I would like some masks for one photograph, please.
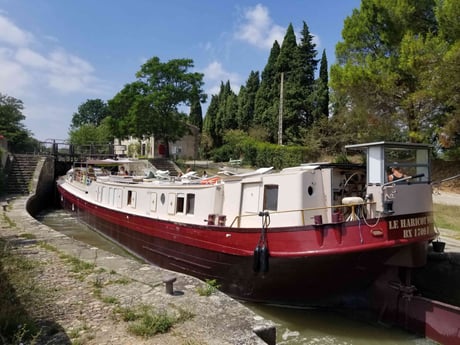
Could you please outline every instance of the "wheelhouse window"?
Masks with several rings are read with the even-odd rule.
[[[268,210],[277,211],[278,201],[278,192],[279,186],[277,185],[264,185],[264,193],[263,208],[264,210]]]
[[[191,193],[187,194],[186,203],[186,214],[194,214],[195,200],[195,194],[189,194]]]
[[[179,213],[184,213],[185,195],[181,193],[177,195],[176,206],[176,212]]]

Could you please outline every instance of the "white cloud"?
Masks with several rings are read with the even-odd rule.
[[[56,92],[63,94],[70,93],[92,93],[96,94],[102,92],[101,82],[94,75],[94,68],[90,63],[81,58],[66,51],[62,47],[55,47],[55,42],[46,37],[43,42],[39,42],[29,33],[19,28],[5,16],[0,14],[0,57],[2,64],[2,70],[0,74],[0,84],[3,92],[9,94],[17,92],[16,97],[22,97],[29,92],[37,93],[41,91]],[[42,53],[34,49],[35,44],[44,47]],[[1,47],[2,43],[6,44],[9,48]],[[51,42],[53,47],[46,46]],[[25,90],[26,86],[30,90]]]
[[[17,46],[25,46],[33,41],[33,35],[19,28],[5,16],[0,13],[0,42],[6,43],[10,45]]]
[[[58,39],[51,36],[38,37],[17,26],[4,12],[0,12],[0,93],[8,95],[22,100],[24,104],[25,124],[39,139],[51,137],[67,138],[67,128],[72,114],[75,110],[79,100],[85,97],[98,97],[108,94],[107,86],[101,80],[96,77],[94,67],[86,60],[67,51],[59,45]]]
[[[219,93],[220,89],[221,82],[226,83],[228,80],[234,92],[238,92],[241,85],[241,77],[236,73],[229,72],[224,69],[221,63],[217,61],[213,61],[206,67],[201,71],[205,76],[205,83],[207,87],[206,93],[210,95],[215,95]]]
[[[49,60],[44,57],[40,54],[28,48],[19,48],[16,52],[15,57],[16,61],[26,67],[45,69],[49,66]]]
[[[17,94],[23,94],[24,89],[30,82],[30,78],[28,74],[20,64],[11,60],[11,59],[5,57],[2,51],[0,49],[0,93],[7,94],[11,96],[15,96]]]
[[[270,17],[269,14],[268,8],[258,3],[255,7],[249,8],[244,12],[244,19],[240,26],[236,29],[235,38],[249,43],[250,44],[262,49],[270,49],[273,45],[274,41],[277,40],[281,45],[286,29],[274,23]]]

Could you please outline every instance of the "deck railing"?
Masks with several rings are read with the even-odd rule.
[[[376,204],[376,201],[366,201],[362,203],[346,204],[342,204],[329,206],[306,208],[289,210],[279,211],[268,211],[270,216],[278,214],[295,213],[301,212],[302,224],[303,226],[307,225],[305,219],[305,213],[313,211],[320,211],[334,209],[348,209],[351,211],[348,213],[352,214],[355,207],[360,206],[366,207],[367,206]],[[241,215],[235,216],[229,227],[233,227],[237,223],[238,229],[241,225],[241,221],[243,218],[254,217],[259,217],[259,214],[254,213],[254,214]],[[342,212],[342,215],[348,214],[346,212]]]

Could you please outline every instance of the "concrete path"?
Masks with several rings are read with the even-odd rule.
[[[42,224],[29,215],[26,209],[27,197],[19,197],[10,201],[7,207],[0,209],[0,238],[8,241],[30,260],[43,262],[43,268],[37,284],[44,284],[44,289],[56,292],[52,305],[48,306],[48,317],[53,317],[55,322],[61,326],[67,334],[75,334],[75,329],[82,330],[77,339],[71,339],[75,343],[83,343],[87,345],[129,345],[133,344],[144,345],[156,344],[167,345],[199,344],[218,345],[258,345],[275,344],[276,330],[274,323],[259,316],[240,303],[217,290],[209,296],[204,296],[198,292],[207,287],[205,283],[193,277],[170,271],[132,259],[115,255],[72,239]],[[172,331],[149,338],[137,337],[127,331],[128,325],[114,317],[117,304],[104,302],[108,300],[117,301],[119,307],[127,307],[132,308],[136,305],[148,305],[160,310],[165,310],[169,313],[186,312],[191,318],[176,325]],[[90,273],[77,277],[71,273],[63,257],[69,256],[96,265]],[[176,277],[172,294],[168,294],[163,281],[169,277]],[[266,337],[266,343],[257,334]],[[56,315],[52,314],[51,310],[57,310]],[[69,342],[58,341],[60,345]],[[97,295],[95,285],[99,286]],[[32,236],[33,240],[24,240]]]

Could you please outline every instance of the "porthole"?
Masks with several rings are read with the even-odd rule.
[[[164,206],[165,200],[165,195],[163,192],[160,197],[161,204],[163,204]]]
[[[311,196],[313,193],[313,187],[311,186],[309,186],[307,190],[309,196]]]

